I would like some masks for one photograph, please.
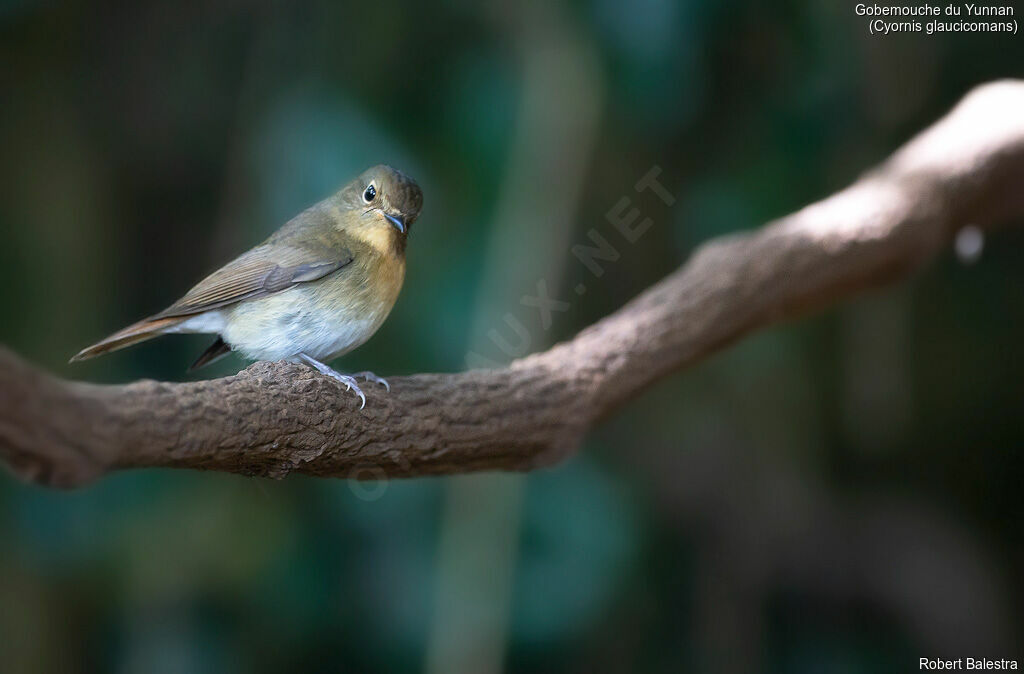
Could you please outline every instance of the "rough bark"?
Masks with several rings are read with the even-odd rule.
[[[1024,82],[999,82],[975,89],[951,112],[849,188],[753,232],[716,239],[700,248],[685,265],[613,314],[582,331],[574,339],[500,369],[394,378],[390,395],[369,386],[366,408],[340,385],[301,366],[262,362],[228,378],[194,383],[137,382],[125,385],[103,386],[54,379],[0,348],[0,459],[25,480],[61,487],[78,486],[115,469],[154,467],[205,469],[281,478],[293,471],[314,476],[371,479],[493,470],[528,470],[571,453],[589,428],[653,382],[703,358],[752,331],[844,299],[864,289],[901,278],[944,251],[957,230],[966,225],[990,228],[1024,216]]]

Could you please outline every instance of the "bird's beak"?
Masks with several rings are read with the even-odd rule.
[[[394,216],[383,212],[384,217],[389,221],[397,228],[399,232],[404,234],[407,229],[406,223],[399,217]]]

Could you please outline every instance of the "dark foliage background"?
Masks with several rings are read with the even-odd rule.
[[[595,430],[582,453],[562,466],[535,474],[366,484],[292,478],[280,483],[197,473],[139,472],[117,475],[81,491],[60,494],[0,479],[0,670],[157,672],[308,671],[681,671],[856,672],[909,671],[921,656],[1021,657],[1024,409],[1024,236],[1007,232],[988,241],[980,262],[963,265],[951,254],[909,283],[755,337],[640,396],[626,412]],[[612,310],[680,264],[700,241],[760,224],[839,189],[945,111],[976,83],[1023,73],[1024,41],[1009,35],[871,36],[850,3],[665,0],[506,3],[179,2],[87,3],[10,0],[0,3],[0,341],[60,376],[103,382],[186,378],[184,368],[206,344],[200,337],[170,337],[82,365],[65,364],[80,347],[173,301],[194,281],[372,163],[389,162],[418,178],[427,196],[424,214],[412,232],[406,290],[381,333],[340,365],[390,374],[463,369],[469,353],[500,362],[491,329],[513,339],[503,319],[510,312],[528,326],[531,351],[563,338]],[[591,229],[614,236],[604,216],[624,195],[655,224],[596,279],[569,252]],[[548,330],[518,301],[541,280],[572,305]],[[677,201],[670,209],[632,185],[655,164]],[[231,359],[198,377],[229,374],[244,365]]]

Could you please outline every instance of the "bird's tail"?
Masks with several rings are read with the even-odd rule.
[[[186,320],[189,316],[177,316],[179,317],[148,318],[131,325],[84,349],[71,358],[69,362],[74,362],[98,356],[113,351],[147,340],[165,333],[171,328]]]

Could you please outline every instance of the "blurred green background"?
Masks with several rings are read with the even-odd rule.
[[[911,671],[922,657],[1022,657],[1024,472],[1024,236],[1011,230],[988,240],[980,262],[961,265],[952,254],[909,281],[797,323],[765,331],[649,391],[593,433],[580,454],[558,467],[528,475],[359,483],[293,478],[280,482],[201,473],[131,472],[69,494],[28,487],[0,474],[0,671],[227,672],[317,671],[506,672],[858,672]],[[1024,40],[1007,35],[871,36],[851,3],[670,0],[490,3],[101,2],[6,0],[0,4],[0,342],[59,376],[99,382],[189,378],[183,370],[207,344],[203,337],[169,337],[84,364],[66,365],[76,350],[174,300],[195,281],[373,163],[388,162],[417,178],[425,192],[425,211],[411,232],[406,288],[378,336],[337,366],[387,375],[460,369],[543,348],[605,315],[678,266],[702,240],[755,226],[840,189],[943,113],[976,83],[1024,73]],[[593,229],[612,240],[605,214],[624,196],[655,224],[597,279],[569,253]],[[520,300],[541,282],[572,306],[546,328]],[[653,165],[677,200],[671,208],[632,187]],[[197,376],[222,376],[245,366],[234,356]],[[508,326],[508,314],[528,329],[524,341]]]

